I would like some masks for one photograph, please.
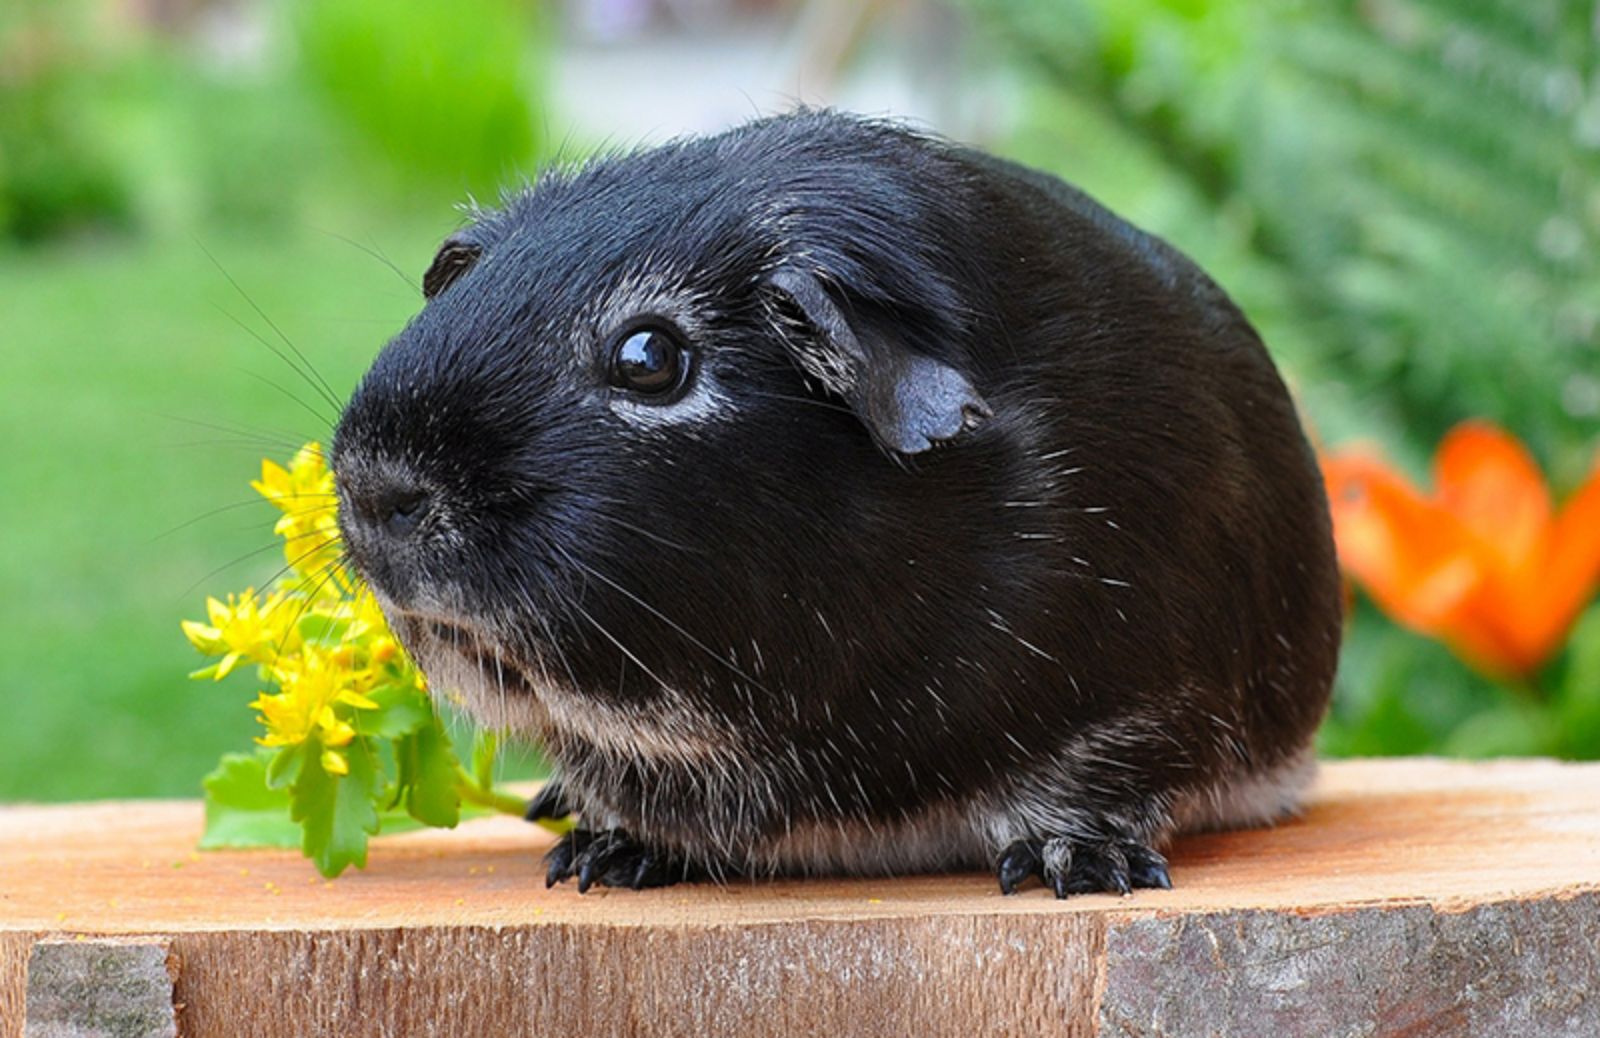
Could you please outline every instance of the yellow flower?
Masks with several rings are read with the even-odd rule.
[[[330,706],[326,706],[318,713],[318,725],[320,740],[325,746],[340,747],[347,745],[354,738],[355,730],[353,726],[337,717]]]
[[[370,591],[363,587],[349,603],[352,614],[351,638],[364,639],[372,634],[388,635],[389,628],[375,597]]]
[[[395,640],[372,594],[357,582],[352,581],[354,596],[336,599],[319,598],[309,607],[308,616],[343,627],[337,644],[320,644],[313,651],[325,654],[326,660],[344,672],[347,688],[357,693],[365,693],[379,686],[396,685],[420,685],[418,672]]]
[[[351,652],[350,666],[355,687],[365,691],[381,683],[411,684],[423,688],[421,675],[392,634],[374,596],[363,586],[354,598],[345,603],[352,617],[343,648]]]
[[[320,445],[314,442],[305,445],[293,456],[287,469],[268,459],[263,459],[261,480],[251,482],[251,487],[286,514],[303,513],[310,507],[326,507],[331,509],[335,486],[333,476],[326,466]]]
[[[251,706],[259,711],[259,720],[267,729],[267,734],[256,739],[264,746],[294,746],[315,737],[324,747],[339,747],[349,744],[356,730],[334,710],[335,705],[345,705],[357,709],[376,709],[379,704],[351,687],[351,674],[324,652],[309,651],[284,659],[271,671],[281,690],[275,694],[261,693]]]
[[[283,513],[274,526],[274,532],[285,539],[285,561],[303,580],[320,579],[335,568],[342,551],[337,519],[337,503],[334,476],[327,468],[321,446],[315,442],[304,445],[292,458],[287,469],[269,460],[263,460],[261,479],[251,483],[252,487]],[[335,595],[343,591],[338,586],[326,589]],[[324,585],[337,585],[341,578],[335,577]]]
[[[211,671],[216,681],[224,678],[246,659],[269,664],[291,646],[294,635],[292,628],[295,610],[284,607],[286,596],[280,590],[260,601],[252,588],[238,595],[230,595],[226,604],[210,596],[206,601],[209,625],[193,621],[182,621],[182,629],[192,644],[204,654],[222,656],[221,660]]]

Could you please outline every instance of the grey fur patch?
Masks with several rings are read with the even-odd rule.
[[[983,835],[968,824],[963,806],[948,803],[933,806],[900,821],[872,823],[842,820],[796,827],[777,839],[763,841],[749,853],[756,871],[785,874],[836,874],[875,875],[992,867],[994,855]]]
[[[1264,772],[1239,775],[1232,780],[1202,791],[1186,794],[1173,803],[1172,816],[1176,832],[1191,832],[1256,827],[1274,823],[1298,813],[1304,792],[1315,777],[1317,766],[1313,748],[1308,746],[1275,767]]]

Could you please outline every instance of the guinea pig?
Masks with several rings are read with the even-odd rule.
[[[641,888],[698,876],[915,872],[988,867],[1008,894],[1035,875],[1056,895],[1171,885],[1161,847],[1178,831],[1265,824],[1292,812],[1314,766],[1310,744],[1329,697],[1341,630],[1341,597],[1323,483],[1290,397],[1258,335],[1221,289],[1180,253],[1052,177],[889,122],[807,110],[548,173],[445,240],[423,281],[424,308],[379,354],[341,415],[331,452],[348,555],[433,687],[453,693],[479,721],[538,741],[557,770],[531,815],[577,813],[579,824],[548,853],[548,881]]]

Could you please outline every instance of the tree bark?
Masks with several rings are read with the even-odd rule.
[[[506,817],[375,841],[368,869],[327,883],[293,851],[194,852],[202,812],[191,801],[0,808],[0,1034],[167,1033],[161,1031],[50,1031],[62,1008],[113,992],[110,980],[84,988],[84,977],[126,975],[124,992],[171,1002],[182,1035],[436,1034],[889,1035],[1324,1035],[1600,1035],[1600,900],[1600,766],[1528,761],[1482,764],[1405,760],[1328,763],[1302,817],[1272,829],[1185,837],[1171,847],[1173,890],[1054,899],[1036,884],[1004,898],[989,874],[692,884],[641,892],[544,890],[539,858],[551,839],[544,831]]]

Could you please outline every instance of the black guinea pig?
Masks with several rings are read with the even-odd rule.
[[[1052,177],[884,122],[808,110],[547,174],[447,240],[424,278],[425,308],[381,352],[343,413],[332,450],[348,553],[435,688],[456,692],[480,721],[538,740],[558,769],[533,814],[579,813],[581,824],[549,853],[549,880],[640,888],[702,874],[885,873],[992,867],[1006,893],[1034,874],[1058,895],[1170,885],[1160,847],[1175,831],[1267,823],[1293,810],[1314,766],[1310,742],[1328,699],[1341,630],[1341,600],[1323,484],[1290,398],[1258,336],[1223,292],[1185,257]]]

